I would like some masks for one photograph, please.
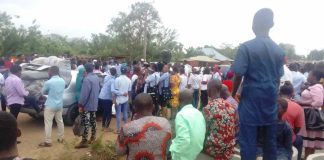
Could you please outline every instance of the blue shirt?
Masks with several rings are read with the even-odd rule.
[[[108,100],[112,100],[112,95],[111,88],[112,84],[114,84],[115,77],[111,75],[107,75],[104,80],[104,84],[100,92],[99,97],[101,99]]]
[[[98,76],[97,75],[93,73],[89,73],[84,79],[82,85],[79,101],[79,105],[80,104],[84,107],[84,111],[97,111],[99,94],[100,89],[99,80]]]
[[[300,98],[301,91],[301,87],[303,86],[306,81],[307,83],[307,78],[301,73],[297,71],[298,72],[294,71],[291,71],[292,75],[292,84],[294,88],[295,95],[295,99],[299,100]]]
[[[284,54],[281,48],[274,42],[268,37],[258,37],[258,36],[254,39],[246,42],[240,45],[236,58],[232,67],[234,72],[239,75],[244,76],[243,86],[240,103],[238,109],[241,123],[251,125],[267,125],[272,124],[276,121],[277,117],[277,101],[278,89],[280,78],[283,74],[283,70]]]
[[[129,96],[125,96],[122,94],[129,93],[131,90],[131,80],[125,75],[120,75],[119,77],[115,79],[113,86],[111,88],[112,94],[113,92],[116,96],[116,102],[118,105],[121,104],[128,102]]]
[[[163,73],[159,79],[160,84],[159,85],[159,90],[161,94],[162,92],[162,88],[169,87],[170,74],[167,72],[165,73]]]
[[[58,109],[63,108],[63,95],[65,87],[65,82],[61,77],[57,76],[53,76],[47,81],[46,81],[42,89],[42,93],[44,94],[48,94],[48,96],[45,103],[45,106],[51,109]]]

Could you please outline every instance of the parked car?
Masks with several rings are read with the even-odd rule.
[[[72,70],[71,73],[71,78],[70,82],[66,85],[63,96],[63,116],[64,124],[69,125],[73,125],[75,119],[78,115],[79,114],[78,109],[76,98],[75,86],[76,84],[76,79],[78,72],[79,71]],[[28,114],[32,117],[36,119],[40,119],[44,115],[43,111],[42,111],[38,113],[32,105],[26,101],[24,106],[22,107],[20,112]],[[37,104],[41,107],[44,106],[45,100],[47,99],[42,99],[44,100],[37,100]],[[113,104],[112,110],[112,114],[115,115],[115,108]],[[105,75],[98,75],[103,82],[103,80]],[[102,112],[103,109],[98,107],[98,112]],[[48,95],[44,95],[45,98]],[[102,81],[101,84],[103,83]]]
[[[63,115],[64,123],[67,125],[73,125],[75,118],[79,115],[78,110],[76,98],[75,88],[76,78],[78,71],[71,70],[71,77],[72,75],[71,81],[66,86],[63,97]],[[36,119],[37,119],[41,118],[44,114],[43,111],[42,111],[38,113],[37,112],[33,106],[27,102],[26,102],[24,106],[22,107],[20,112],[29,114],[30,116]],[[40,107],[44,105],[45,101],[45,99],[40,102],[41,101],[37,101],[37,103],[39,106]],[[47,96],[46,94],[45,97]]]

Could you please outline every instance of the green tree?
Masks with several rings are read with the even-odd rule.
[[[164,50],[170,51],[172,53],[178,51],[179,45],[175,40],[177,36],[176,31],[168,28],[164,27],[161,21],[157,11],[150,3],[139,2],[132,5],[130,13],[120,12],[117,17],[114,18],[110,21],[112,22],[108,27],[107,31],[110,42],[116,44],[111,51],[118,55],[123,54],[129,56],[130,59],[136,59],[142,58],[150,60],[155,60],[159,59],[159,54]]]
[[[234,46],[230,44],[225,44],[225,43],[221,45],[221,47],[215,49],[218,51],[218,52],[229,58],[234,59],[235,59],[237,53],[238,47],[239,46]]]
[[[295,51],[295,46],[291,44],[281,43],[279,45],[283,50],[288,60],[294,61],[295,60],[301,60],[302,58],[302,56],[297,55]]]
[[[310,60],[316,60],[317,61],[324,60],[324,49],[322,50],[313,50],[308,54],[307,59]]]
[[[205,55],[203,51],[202,53],[202,47],[196,47],[198,48],[190,47],[186,49],[184,50],[186,50],[186,54],[185,57],[188,58],[198,56]]]

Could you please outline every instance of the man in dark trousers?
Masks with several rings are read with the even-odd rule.
[[[271,9],[265,8],[258,11],[254,16],[252,28],[256,36],[253,40],[248,41],[240,45],[236,58],[232,67],[235,74],[233,96],[235,96],[243,77],[244,77],[243,86],[240,103],[238,109],[240,120],[240,131],[239,140],[241,151],[241,156],[243,160],[249,160],[256,159],[257,146],[256,146],[258,134],[262,134],[264,138],[263,153],[263,160],[275,160],[277,151],[276,146],[276,125],[278,109],[277,101],[280,78],[283,74],[283,70],[284,54],[282,50],[269,36],[269,30],[274,26],[273,17],[273,13]],[[260,129],[265,132],[258,133]]]

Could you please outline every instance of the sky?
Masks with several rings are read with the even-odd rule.
[[[194,46],[212,45],[219,47],[225,44],[231,44],[235,46],[255,37],[252,31],[252,18],[256,11],[262,8],[271,8],[274,13],[274,19],[275,25],[269,34],[276,43],[287,43],[295,45],[297,54],[306,55],[313,49],[324,49],[324,16],[324,0],[143,0],[146,2],[150,2],[158,11],[162,21],[165,26],[176,30],[178,34],[177,41],[183,43],[185,47]],[[0,12],[6,12],[11,15],[18,15],[19,17],[12,20],[18,25],[30,26],[35,18],[37,26],[38,24],[43,34],[57,33],[71,37],[79,37],[90,38],[92,33],[105,33],[107,27],[111,22],[111,18],[116,17],[119,11],[130,12],[130,5],[140,0],[0,0]]]

